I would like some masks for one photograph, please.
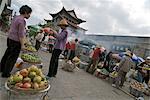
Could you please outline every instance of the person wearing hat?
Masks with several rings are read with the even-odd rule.
[[[148,86],[148,82],[150,78],[150,70],[145,70],[144,67],[146,68],[150,68],[150,56],[148,57],[146,57],[145,61],[139,64],[138,66],[138,70],[137,77],[136,77],[138,82],[144,83],[142,82],[146,81],[145,82]]]
[[[135,68],[135,65],[131,58],[132,58],[133,54],[132,52],[128,51],[125,53],[125,55],[121,60],[118,67],[118,77],[117,77],[112,85],[112,86],[117,87],[117,88],[122,87],[125,81],[125,79],[127,72],[129,72],[131,68]]]
[[[65,21],[67,20],[63,18],[58,25],[58,26],[62,29],[60,33],[57,33],[55,30],[51,29],[52,32],[53,30],[54,36],[56,39],[55,46],[54,44],[54,49],[52,53],[52,56],[50,61],[49,70],[47,76],[48,78],[52,77],[56,77],[58,67],[58,63],[59,57],[62,51],[63,51],[67,40],[68,32],[66,29],[68,25],[67,21]]]
[[[93,52],[92,58],[86,70],[86,72],[89,72],[93,74],[95,70],[96,65],[97,65],[101,55],[102,54],[101,49],[101,45],[97,45]],[[90,69],[91,69],[91,70],[90,71]]]
[[[43,30],[41,30],[43,29],[39,30],[35,38],[36,40],[36,42],[35,47],[37,51],[39,50],[42,40],[44,36]]]

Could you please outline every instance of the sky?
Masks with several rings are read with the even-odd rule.
[[[55,13],[59,12],[62,8],[63,6],[67,9],[65,10],[70,10],[74,9],[78,18],[85,20],[86,22],[79,25],[81,27],[88,30],[87,33],[90,34],[97,34],[124,35],[141,36],[145,36],[150,37],[150,0],[12,0],[12,3],[11,8],[18,13],[19,8],[23,5],[27,5],[31,7],[33,10],[30,19],[26,20],[28,25],[33,24],[37,24],[44,21],[44,19],[52,19],[52,17],[48,14],[51,13]]]

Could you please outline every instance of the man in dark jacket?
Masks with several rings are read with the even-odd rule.
[[[127,71],[128,73],[130,69],[135,67],[133,62],[131,58],[133,55],[129,50],[127,53],[126,51],[125,57],[123,57],[119,64],[118,71],[118,75],[115,81],[115,82],[116,83],[111,85],[114,86],[118,88],[123,86],[123,85],[125,81],[125,77],[127,73]]]

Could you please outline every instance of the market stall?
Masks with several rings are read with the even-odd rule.
[[[50,85],[48,81],[42,72],[42,67],[43,65],[41,59],[38,55],[35,48],[34,47],[30,45],[30,47],[26,47],[25,51],[22,51],[20,54],[19,58],[18,58],[14,68],[13,69],[10,76],[5,83],[5,88],[7,89],[8,99],[9,100],[30,100],[28,99],[37,100],[46,100],[46,98],[48,98],[47,94],[50,89]]]
[[[31,66],[25,69],[23,69],[11,75],[5,83],[5,88],[7,89],[8,99],[9,100],[28,100],[29,98],[33,100],[45,100],[45,99],[47,96],[47,94],[50,88],[50,85],[45,77],[42,72],[43,71],[36,66],[34,65]]]

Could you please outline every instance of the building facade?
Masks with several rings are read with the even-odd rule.
[[[86,38],[89,38],[96,41],[98,43],[104,46],[108,51],[123,52],[126,50],[124,49],[129,49],[138,56],[143,57],[150,56],[150,37],[134,36],[125,36],[109,35],[87,35]]]
[[[73,36],[71,35],[78,37],[83,34],[85,34],[85,33],[87,30],[83,28],[79,27],[79,23],[80,24],[84,22],[87,22],[77,17],[75,11],[74,10],[70,10],[68,11],[63,7],[58,13],[52,14],[50,12],[51,17],[52,15],[52,20],[44,20],[48,23],[52,23],[50,24],[55,27],[57,29],[59,29],[59,27],[57,26],[61,19],[64,18],[66,19],[69,25],[69,27],[67,29],[69,32],[70,33],[69,36]]]

